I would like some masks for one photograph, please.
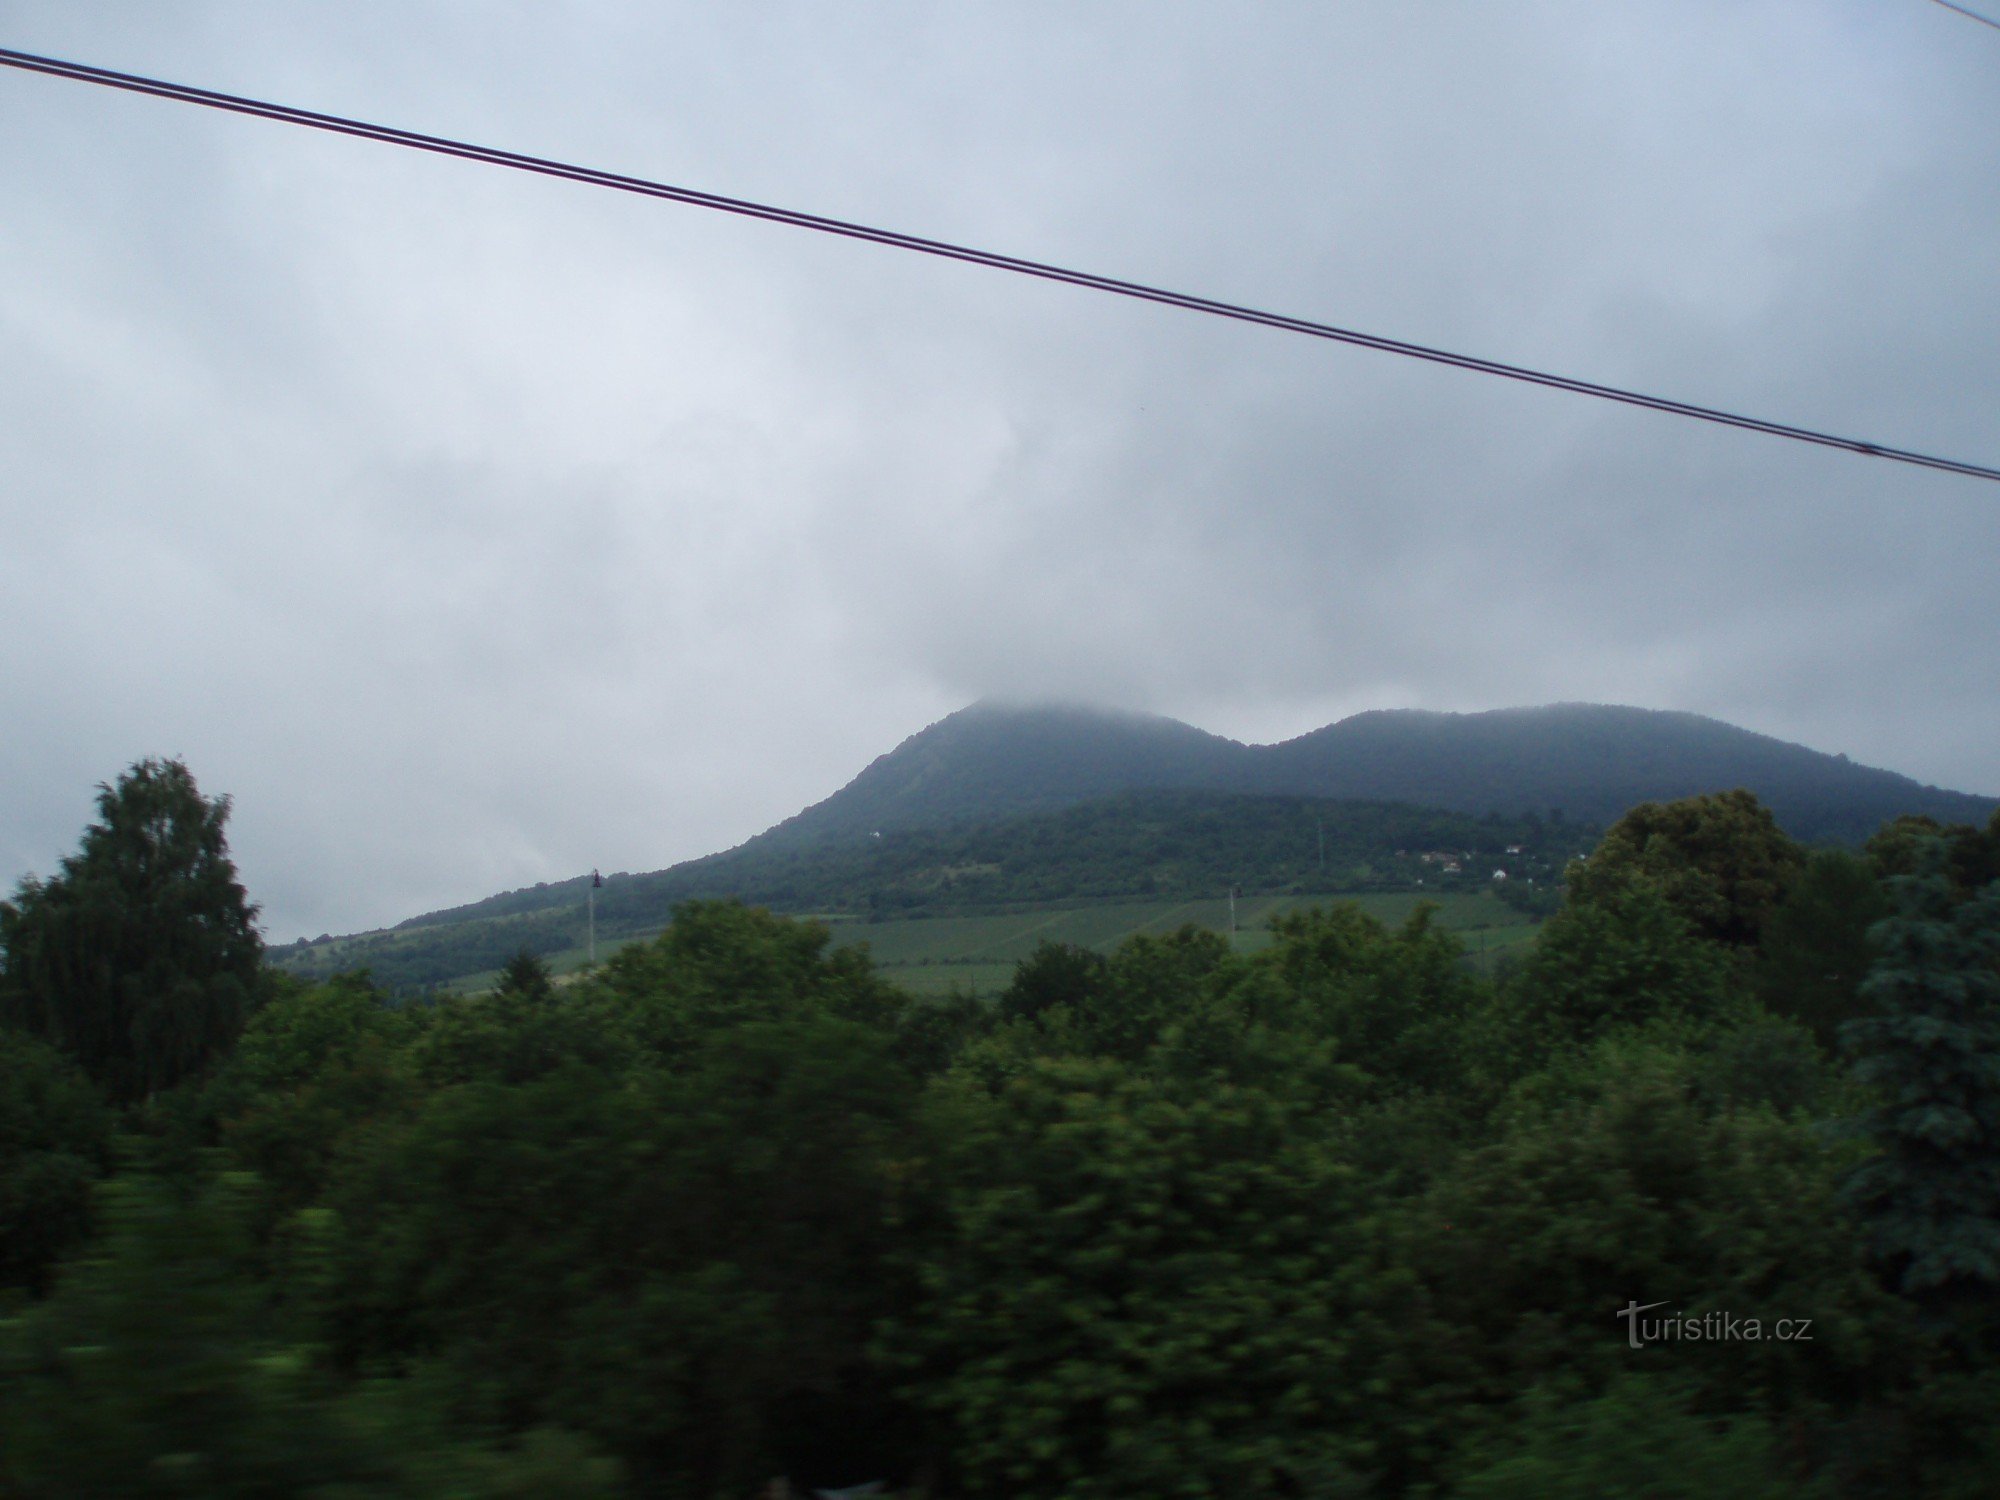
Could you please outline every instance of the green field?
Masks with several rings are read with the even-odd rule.
[[[883,976],[916,994],[970,993],[990,996],[1007,986],[1016,965],[1044,941],[1071,943],[1108,953],[1132,935],[1164,935],[1187,923],[1221,933],[1229,931],[1230,911],[1226,897],[1184,901],[1143,901],[1068,905],[1001,914],[884,920],[827,919],[836,946],[865,946]],[[1536,928],[1533,920],[1486,893],[1425,897],[1413,892],[1335,897],[1244,897],[1237,900],[1235,942],[1240,951],[1255,952],[1271,942],[1267,925],[1272,916],[1309,906],[1347,900],[1387,924],[1400,925],[1422,901],[1438,907],[1438,924],[1460,935],[1474,964],[1488,968],[1503,952],[1528,942]],[[583,948],[552,954],[549,966],[560,977],[585,967]],[[450,988],[471,992],[492,986],[496,972],[465,977]],[[600,960],[626,943],[651,937],[651,933],[598,944]]]

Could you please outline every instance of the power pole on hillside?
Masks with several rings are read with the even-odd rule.
[[[595,931],[594,910],[596,889],[602,886],[602,877],[594,867],[588,894],[588,919],[587,964],[594,967],[595,963]]]

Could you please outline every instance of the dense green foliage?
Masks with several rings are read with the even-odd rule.
[[[1591,856],[1568,873],[1567,887],[1582,904],[1594,904],[1615,886],[1637,880],[1654,888],[1699,935],[1737,948],[1754,948],[1805,864],[1804,852],[1780,830],[1771,815],[1749,792],[1739,789],[1665,804],[1641,803],[1613,824]]]
[[[1891,878],[1897,909],[1879,928],[1881,955],[1860,991],[1878,1013],[1847,1023],[1843,1040],[1858,1057],[1857,1077],[1874,1088],[1880,1101],[1863,1122],[1883,1153],[1860,1167],[1849,1187],[1871,1232],[1871,1249],[1893,1272],[1904,1292],[1976,1302],[1983,1310],[2000,1304],[2000,882],[1955,904],[1947,872],[1947,851],[1935,843],[1913,873]]]
[[[91,1224],[92,1185],[111,1163],[112,1112],[75,1066],[50,1046],[19,1031],[0,1029],[0,1294],[12,1287],[41,1292],[57,1259],[83,1240]]]
[[[1983,890],[2000,877],[2000,810],[1996,810],[1984,827],[1941,825],[1930,816],[1901,815],[1882,826],[1867,842],[1864,850],[1877,873],[1886,877],[1920,874],[1942,874],[1954,905]],[[1936,849],[1943,848],[1941,867]]]
[[[1877,872],[1866,860],[1843,851],[1825,850],[1811,854],[1763,930],[1754,962],[1759,998],[1774,1014],[1793,1018],[1812,1028],[1821,1045],[1831,1050],[1838,1042],[1840,1027],[1867,1011],[1861,992],[1876,953],[1868,935],[1891,909]]]
[[[329,1379],[310,1337],[310,1318],[270,1303],[273,1286],[258,1274],[260,1258],[247,1230],[252,1180],[226,1172],[185,1197],[145,1180],[117,1180],[103,1189],[105,1234],[96,1253],[71,1269],[60,1294],[0,1331],[0,1493],[32,1500],[120,1496],[424,1500],[445,1495],[474,1500],[527,1500],[541,1495],[600,1500],[623,1493],[617,1465],[574,1434],[532,1430],[503,1441],[450,1421],[448,1388],[432,1379],[345,1382]]]
[[[801,1487],[867,1483],[942,1499],[1153,1496],[1986,1495],[1999,1453],[2000,887],[1967,878],[1988,834],[1893,830],[1876,857],[1806,858],[1744,801],[1712,799],[1651,810],[1603,843],[1524,959],[1485,978],[1425,907],[1392,926],[1341,903],[1287,913],[1254,953],[1198,929],[1131,939],[1109,954],[1047,944],[994,1002],[914,1003],[820,926],[732,902],[686,902],[662,934],[562,980],[519,952],[492,994],[399,1006],[363,978],[280,982],[209,1068],[122,1110],[55,1048],[16,1029],[0,1040],[0,1495],[753,1496],[782,1474]]]

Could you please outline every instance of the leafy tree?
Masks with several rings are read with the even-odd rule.
[[[287,980],[252,1018],[234,1050],[202,1094],[198,1106],[212,1134],[227,1146],[238,1163],[254,1171],[268,1220],[276,1220],[318,1201],[350,1136],[378,1119],[403,1115],[415,1106],[416,1082],[407,1050],[425,1017],[423,1012],[393,1009],[364,976],[343,976],[323,985],[305,986]]]
[[[1287,1101],[1250,1087],[1193,1087],[1103,1056],[1039,1059],[994,1092],[962,1075],[934,1095],[932,1185],[941,1219],[918,1254],[926,1295],[887,1333],[887,1347],[910,1368],[912,1393],[947,1424],[955,1492],[975,1496],[1285,1495],[1350,1493],[1369,1463],[1381,1410],[1357,1370],[1359,1349],[1374,1348],[1394,1305],[1371,1306],[1374,1287],[1358,1275],[1352,1175]]]
[[[1700,936],[1735,947],[1754,947],[1804,862],[1804,851],[1780,830],[1769,811],[1750,792],[1740,789],[1663,803],[1640,803],[1611,827],[1589,859],[1572,864],[1566,878],[1571,901],[1582,905],[1604,899],[1634,878],[1654,887]]]
[[[1701,939],[1667,897],[1649,883],[1629,878],[1600,884],[1588,900],[1571,903],[1545,926],[1532,953],[1514,974],[1502,999],[1511,1024],[1492,1042],[1530,1063],[1552,1050],[1588,1042],[1619,1028],[1669,1019],[1698,1023],[1725,1017],[1738,1005],[1734,967],[1721,945]]]
[[[1880,875],[1886,877],[1914,875],[1925,859],[1928,848],[1947,833],[1944,825],[1929,815],[1905,814],[1885,822],[1869,839],[1864,847],[1864,853]]]
[[[490,994],[451,997],[424,1012],[422,1030],[410,1048],[415,1068],[424,1081],[433,1086],[478,1082],[526,1083],[570,1064],[616,1069],[633,1051],[630,1041],[569,995],[559,1000],[552,987],[537,986],[531,977],[526,986],[508,982]]]
[[[1285,914],[1271,923],[1275,943],[1259,960],[1273,969],[1299,1009],[1297,1023],[1336,1042],[1341,1059],[1368,1071],[1392,1092],[1439,1087],[1454,1080],[1458,1035],[1476,988],[1462,966],[1464,951],[1458,940],[1433,923],[1436,908],[1421,904],[1400,928],[1393,931],[1349,902]]]
[[[736,901],[690,901],[676,909],[672,924],[652,942],[631,944],[618,952],[578,988],[578,1004],[608,1027],[629,1035],[656,1059],[671,1065],[710,1029],[810,1015],[832,1016],[876,1027],[895,1028],[907,1006],[907,998],[876,975],[865,949],[831,946],[831,933],[823,923],[786,919]]]
[[[1567,1056],[1548,1072],[1525,1081],[1495,1116],[1487,1142],[1465,1152],[1418,1197],[1387,1209],[1392,1262],[1417,1275],[1442,1338],[1402,1349],[1405,1400],[1429,1400],[1444,1438],[1492,1457],[1519,1437],[1519,1414],[1495,1405],[1543,1382],[1582,1394],[1601,1388],[1634,1361],[1614,1312],[1631,1301],[1671,1300],[1674,1311],[1697,1321],[1710,1311],[1762,1320],[1763,1341],[1676,1343],[1649,1351],[1697,1386],[1707,1410],[1793,1410],[1887,1389],[1906,1375],[1913,1357],[1904,1310],[1865,1267],[1838,1192],[1846,1159],[1808,1118],[1783,1119],[1764,1107],[1719,1107],[1697,1087],[1703,1059],[1671,1039],[1629,1031]],[[1770,1335],[1778,1318],[1813,1317],[1810,1343],[1779,1342]]]
[[[944,1071],[968,1046],[991,1032],[997,1020],[993,1006],[969,993],[956,993],[905,1006],[897,1024],[897,1059],[924,1079]]]
[[[1140,935],[1127,940],[1109,959],[1103,984],[1070,1012],[1072,1044],[1092,1054],[1137,1059],[1157,1042],[1167,1027],[1181,1019],[1213,978],[1224,972],[1232,960],[1227,941],[1218,934],[1187,925],[1163,937]]]
[[[995,1009],[1002,1019],[1034,1018],[1057,1004],[1085,1011],[1096,1002],[1107,982],[1109,964],[1101,954],[1072,943],[1055,943],[1044,940],[1017,966],[1009,984],[999,997]]]
[[[547,963],[533,952],[522,948],[503,967],[497,988],[500,993],[517,995],[526,1000],[538,1002],[552,1001],[555,996],[554,980]]]
[[[234,1042],[257,993],[263,946],[223,835],[230,799],[204,799],[183,762],[145,760],[99,794],[100,821],[86,829],[79,853],[64,860],[61,874],[45,882],[25,879],[12,903],[0,903],[0,1008],[11,1022],[69,1052],[116,1103],[141,1100],[204,1070]]]
[[[1860,994],[1879,1014],[1849,1023],[1843,1035],[1860,1079],[1878,1091],[1882,1102],[1861,1123],[1882,1153],[1857,1169],[1849,1189],[1868,1226],[1873,1252],[1904,1292],[1937,1301],[1991,1302],[2000,1285],[2000,882],[1961,903],[1953,901],[1946,846],[1935,840],[1918,858],[1916,873],[1890,879],[1897,911],[1875,930],[1881,953]]]
[[[875,1429],[896,1430],[899,1410],[865,1360],[870,1324],[906,1298],[891,1277],[886,1225],[897,1163],[914,1154],[909,1122],[920,1088],[906,1058],[940,1039],[911,1036],[902,1001],[845,951],[827,952],[825,930],[722,904],[683,909],[673,930],[545,1002],[508,989],[427,1011],[408,1055],[432,1092],[407,1119],[386,1118],[354,1140],[326,1201],[339,1212],[327,1323],[345,1369],[430,1361],[452,1373],[464,1408],[513,1432],[552,1420],[586,1431],[624,1459],[643,1493],[698,1496],[745,1492],[777,1472],[841,1483],[877,1477]]]
[[[645,1129],[631,1094],[582,1069],[567,1069],[518,1085],[477,1082],[442,1089],[411,1119],[362,1139],[325,1198],[337,1215],[327,1287],[327,1334],[341,1368],[364,1371],[433,1358],[450,1371],[460,1390],[459,1407],[487,1420],[525,1427],[563,1385],[579,1308],[590,1304],[600,1278],[630,1283],[626,1261],[638,1237],[630,1217],[628,1181]]]
[[[1872,866],[1882,876],[1912,875],[1928,869],[1935,858],[1929,851],[1932,844],[1941,841],[1947,850],[1943,866],[1954,900],[1964,900],[2000,877],[2000,810],[1996,810],[1983,830],[1965,825],[1945,825],[1926,815],[1904,815],[1884,824],[1868,841],[1864,851]]]
[[[890,1039],[835,1019],[734,1027],[704,1040],[680,1069],[617,1081],[574,1065],[522,1085],[471,1083],[443,1089],[408,1127],[376,1135],[329,1197],[341,1219],[327,1316],[343,1365],[360,1370],[420,1358],[450,1369],[464,1408],[511,1431],[554,1420],[587,1431],[624,1458],[649,1494],[743,1493],[784,1468],[788,1426],[854,1399],[870,1385],[863,1357],[870,1324],[897,1301],[885,1287],[887,1163],[910,1150],[896,1144],[916,1090],[890,1057]]]

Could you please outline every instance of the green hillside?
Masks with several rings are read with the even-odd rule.
[[[983,825],[884,831],[803,847],[760,842],[650,875],[613,875],[598,892],[597,919],[601,947],[664,927],[675,904],[694,898],[731,897],[785,912],[872,919],[1039,910],[1119,899],[1186,901],[1224,899],[1232,886],[1251,896],[1297,897],[1371,891],[1470,892],[1493,884],[1496,870],[1521,889],[1550,890],[1566,861],[1593,843],[1596,829],[1534,818],[1485,818],[1392,805],[1195,792],[1131,793]],[[514,893],[381,932],[279,950],[278,962],[308,978],[364,966],[393,988],[422,988],[494,969],[519,950],[558,956],[585,945],[587,880],[579,880]]]

